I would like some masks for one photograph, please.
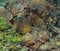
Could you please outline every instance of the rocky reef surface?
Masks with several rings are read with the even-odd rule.
[[[38,1],[34,0],[0,0],[0,51],[60,51],[60,3],[59,5],[60,1],[58,0],[36,0]]]

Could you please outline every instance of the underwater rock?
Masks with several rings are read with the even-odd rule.
[[[32,25],[36,27],[39,27],[39,22],[40,24],[39,19],[40,18],[33,18],[32,21]]]
[[[60,51],[60,50],[59,46],[58,48],[51,50],[52,51]]]
[[[44,19],[45,19],[47,14],[44,10],[43,12],[44,8],[41,13],[41,18]]]
[[[14,23],[14,25],[13,25],[19,33],[24,34],[29,33],[31,31],[31,27],[30,22],[27,20],[28,19],[22,16],[20,17],[16,17]]]
[[[32,0],[31,2],[37,3],[43,5],[47,4],[46,3],[46,0],[36,0],[38,1]]]
[[[10,2],[6,3],[5,7],[8,11],[9,9],[9,12],[13,15],[17,15],[19,13],[23,12],[24,8],[25,6],[26,8],[26,4],[24,2],[18,1],[13,2],[9,3]]]
[[[5,20],[8,24],[9,21],[12,17],[11,13],[9,13],[9,11],[5,9],[5,8],[0,6],[0,17],[1,17],[5,18]]]
[[[37,37],[39,36],[37,36],[38,34],[38,30],[41,28],[33,27],[32,28],[31,32],[32,36]]]
[[[40,29],[38,33],[38,36],[42,42],[47,42],[45,41],[49,40],[49,34],[47,30]]]
[[[60,19],[59,17],[56,23],[56,26],[60,28]]]
[[[56,39],[60,39],[60,35],[59,33],[56,37]]]
[[[33,34],[27,33],[26,35],[22,36],[21,40],[24,45],[24,46],[29,47],[33,46],[35,42],[33,41],[35,40],[34,36],[31,35]]]
[[[58,46],[60,46],[60,34],[58,34],[55,38],[55,44]]]
[[[32,26],[37,27],[39,27],[42,23],[43,25],[43,20],[39,18],[39,15],[35,14],[34,13],[31,17],[31,22]]]
[[[56,46],[48,42],[47,42],[43,44],[42,44],[40,48],[40,50],[45,51],[49,50],[48,51],[50,50],[51,51],[51,49],[53,49],[58,48]]]

